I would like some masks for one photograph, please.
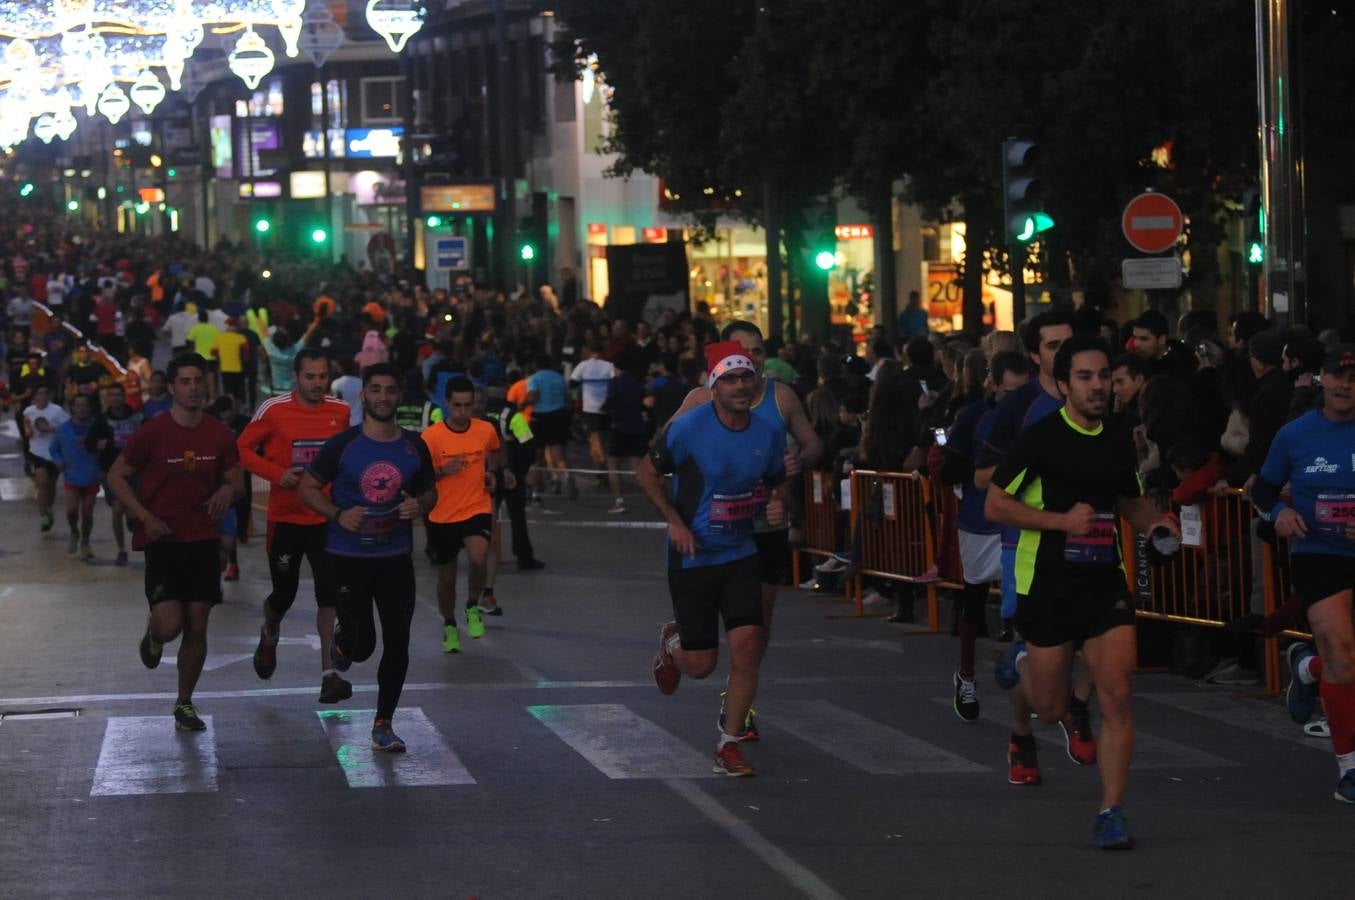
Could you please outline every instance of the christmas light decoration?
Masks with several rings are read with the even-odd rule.
[[[421,29],[425,13],[422,3],[417,0],[368,0],[366,7],[366,19],[370,27],[384,38],[392,52],[400,54],[410,36]]]

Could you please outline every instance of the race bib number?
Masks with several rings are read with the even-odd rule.
[[[1317,496],[1315,503],[1315,517],[1317,524],[1317,531],[1325,535],[1340,537],[1344,537],[1348,527],[1355,523],[1355,494],[1347,494],[1324,493]]]
[[[324,440],[300,439],[292,442],[291,457],[292,469],[303,469],[309,466],[318,455],[325,442]]]
[[[120,450],[125,448],[129,442],[132,435],[136,428],[137,422],[132,419],[128,419],[112,423],[113,433],[113,441],[114,447]]]
[[[400,526],[399,503],[393,505],[368,507],[358,534],[360,544],[365,547],[381,546],[390,542]]]
[[[1079,536],[1066,535],[1064,557],[1066,561],[1079,564],[1104,565],[1114,565],[1117,561],[1115,546],[1116,529],[1114,513],[1098,513],[1091,529],[1087,534]]]
[[[709,528],[711,534],[741,534],[752,533],[758,502],[754,491],[750,491],[739,494],[714,494],[710,503]]]

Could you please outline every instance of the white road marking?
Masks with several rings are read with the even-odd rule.
[[[1332,748],[1329,743],[1313,739],[1305,734],[1302,727],[1292,721],[1281,705],[1274,703],[1264,703],[1252,700],[1243,701],[1235,700],[1226,693],[1199,691],[1187,692],[1147,693],[1136,695],[1136,699],[1167,705],[1186,712],[1205,717],[1239,728],[1329,754]]]
[[[90,794],[94,796],[115,796],[213,792],[217,791],[217,766],[212,716],[202,716],[208,727],[205,732],[175,732],[173,717],[162,715],[150,717],[115,717],[108,720]]]
[[[407,743],[407,752],[403,754],[374,751],[371,747],[371,731],[375,710],[325,710],[316,711],[350,788],[428,786],[474,784],[474,779],[420,708],[398,708],[393,721],[394,731]]]
[[[1135,770],[1161,769],[1238,767],[1242,764],[1157,736],[1135,729],[1134,759],[1131,768]],[[1039,741],[1049,746],[1056,747],[1060,753],[1066,755],[1066,741],[1059,726],[1032,721],[1034,734]],[[998,713],[990,708],[982,708],[981,719],[1009,730],[1011,726],[1010,718],[1005,712],[1005,704],[1001,704],[1004,710]],[[936,698],[935,702],[951,707],[953,700]]]
[[[959,773],[988,772],[989,768],[937,746],[884,725],[857,713],[820,700],[777,702],[772,722],[776,728],[786,730],[801,740],[864,771],[873,774]]]
[[[655,724],[619,704],[593,704],[589,705],[545,705],[528,707],[528,711],[602,773],[613,779],[709,777],[713,775],[711,757],[699,752]]]
[[[557,519],[553,520],[528,520],[528,524],[532,526],[561,526],[568,527],[612,529],[647,530],[664,530],[668,527],[666,523],[661,521],[604,521],[564,520]]]
[[[667,779],[664,783],[679,796],[688,802],[713,823],[784,878],[803,895],[814,900],[843,900],[842,896],[812,871],[798,862],[745,822],[733,814],[693,782],[679,779]]]
[[[209,654],[204,661],[203,672],[210,672],[238,662],[252,659],[252,654]],[[177,656],[164,655],[161,661],[162,665],[177,665]]]

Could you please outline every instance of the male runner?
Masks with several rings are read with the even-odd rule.
[[[1338,768],[1337,800],[1355,804],[1355,621],[1352,617],[1352,587],[1355,583],[1355,344],[1342,344],[1327,353],[1321,377],[1323,404],[1282,427],[1273,441],[1252,492],[1257,508],[1274,523],[1277,534],[1290,540],[1291,568],[1294,591],[1305,608],[1318,653],[1307,643],[1293,644],[1288,651],[1293,680],[1287,692],[1287,704],[1297,721],[1307,721],[1319,694],[1327,717]],[[1285,500],[1279,491],[1288,483],[1290,498]]]
[[[212,607],[222,601],[217,522],[244,491],[234,436],[224,424],[203,412],[209,368],[204,358],[190,352],[173,359],[166,371],[173,402],[171,409],[137,429],[107,475],[109,488],[134,518],[133,549],[145,551],[145,590],[151,612],[140,645],[140,657],[147,669],[159,666],[164,644],[182,633],[178,657],[178,694],[173,712],[177,730],[201,731],[207,728],[191,699],[206,658],[208,620]],[[136,490],[131,485],[131,478],[138,478]]]
[[[1160,526],[1180,537],[1174,522],[1160,518],[1144,494],[1133,447],[1119,431],[1105,427],[1111,378],[1110,359],[1099,338],[1073,338],[1063,343],[1053,364],[1056,384],[1067,400],[1060,411],[1021,431],[994,474],[985,500],[985,515],[992,521],[1020,530],[1016,550],[1017,625],[1026,641],[1012,644],[997,663],[998,684],[1012,691],[1014,721],[1020,723],[1011,736],[1012,748],[1034,748],[1028,722],[1031,711],[1047,722],[1062,722],[1070,707],[1068,686],[1076,650],[1081,648],[1101,704],[1103,725],[1097,750],[1104,797],[1093,833],[1093,845],[1107,849],[1129,849],[1133,844],[1121,808],[1131,762],[1134,740],[1130,684],[1137,657],[1134,609],[1119,551],[1118,515],[1142,533]]]
[[[823,444],[808,419],[798,397],[790,386],[766,378],[763,371],[766,353],[760,328],[753,323],[737,320],[726,325],[722,333],[722,341],[735,340],[754,363],[756,375],[751,410],[753,416],[781,430],[786,437],[784,459],[786,479],[797,478],[803,467],[812,467],[822,455]],[[773,526],[760,510],[755,522],[754,539],[757,549],[760,589],[762,600],[764,653],[769,639],[775,600],[790,566],[788,522],[783,521]],[[713,398],[713,387],[703,387],[691,390],[674,417],[674,422],[693,409],[709,406]],[[750,708],[741,734],[743,740],[755,741],[759,739],[755,713]],[[722,701],[719,727],[724,728],[726,711]]]
[[[715,755],[714,772],[734,776],[753,775],[738,746],[756,692],[759,667],[766,643],[764,609],[758,582],[759,558],[753,533],[760,489],[779,486],[785,479],[785,428],[749,412],[758,382],[755,363],[737,340],[706,346],[713,402],[671,422],[649,455],[637,466],[637,480],[645,495],[669,523],[669,589],[676,621],[663,626],[652,670],[661,693],[674,693],[683,674],[699,679],[711,674],[718,661],[718,622],[723,619],[731,658],[725,710],[737,725],[732,735],[722,725]],[[766,500],[766,518],[779,526],[785,509],[779,495]],[[664,491],[661,474],[672,474],[671,494]]]
[[[268,680],[276,669],[280,624],[296,599],[303,557],[308,560],[315,585],[317,632],[319,636],[322,675],[319,703],[334,703],[352,696],[351,685],[332,668],[330,649],[336,620],[334,584],[326,550],[327,528],[325,520],[302,502],[297,489],[307,465],[315,458],[325,441],[348,428],[349,407],[345,402],[328,396],[329,360],[324,350],[309,348],[301,350],[292,361],[295,389],[263,402],[236,442],[245,470],[271,483],[267,515],[266,549],[273,591],[264,599],[260,638],[252,659],[257,676]]]
[[[1056,310],[1038,314],[1025,325],[1022,335],[1026,351],[1038,370],[1038,377],[1005,397],[994,409],[987,439],[976,449],[974,484],[986,491],[994,470],[1018,433],[1060,409],[1064,402],[1055,382],[1053,367],[1057,352],[1063,343],[1073,337],[1072,319],[1069,314]],[[1083,664],[1074,667],[1067,721],[1059,724],[1065,736],[1067,756],[1078,765],[1093,765],[1096,761],[1096,746],[1090,714],[1091,679]],[[1015,614],[1017,599],[1015,568],[1017,531],[1009,527],[1004,533],[1001,555],[1002,617],[1005,625]],[[1038,784],[1041,779],[1033,743],[1021,746],[1022,753],[1011,757],[1009,781],[1014,784]],[[1014,720],[1012,725],[1017,733],[1029,730],[1029,722]]]
[[[371,735],[373,751],[405,752],[405,743],[393,732],[392,721],[408,670],[410,625],[415,603],[415,579],[412,556],[412,521],[433,506],[433,467],[424,442],[395,424],[394,417],[403,390],[400,370],[388,362],[365,367],[362,378],[363,422],[328,439],[308,467],[298,490],[303,502],[329,522],[326,546],[335,586],[338,624],[330,650],[334,668],[341,672],[371,656],[377,646],[373,604],[381,622],[382,656],[378,669],[377,711]]]
[[[69,417],[65,409],[51,401],[51,388],[46,384],[38,384],[32,390],[32,403],[23,410],[23,428],[28,444],[26,457],[34,476],[41,531],[46,533],[52,529],[54,522],[52,511],[56,481],[59,475],[59,468],[53,459],[51,449],[57,430]]]
[[[460,639],[455,617],[459,551],[464,547],[467,551],[469,570],[466,616],[468,634],[474,639],[482,638],[485,632],[479,603],[487,578],[486,565],[493,524],[493,494],[497,473],[503,472],[503,451],[497,430],[489,423],[474,416],[475,386],[465,375],[448,380],[445,390],[447,419],[424,430],[421,434],[436,472],[437,503],[427,516],[428,544],[432,560],[438,567],[438,603],[444,622],[442,649],[447,653],[460,652]],[[505,481],[513,476],[507,471]]]
[[[82,394],[74,394],[70,402],[72,416],[59,427],[51,445],[52,460],[63,470],[65,513],[69,528],[68,553],[75,554],[79,550],[81,559],[88,561],[94,557],[90,544],[93,522],[93,513],[102,479],[96,456],[85,445],[94,422],[92,397]]]
[[[125,387],[115,382],[106,389],[106,411],[94,424],[87,439],[87,447],[97,454],[100,467],[105,477],[117,458],[126,447],[132,435],[144,422],[142,414],[126,402]],[[125,524],[130,526],[130,518],[125,507],[104,484],[107,501],[111,509],[112,529],[117,549],[115,565],[122,567],[128,564],[125,539]]]

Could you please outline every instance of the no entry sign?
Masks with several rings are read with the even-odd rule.
[[[1158,193],[1146,192],[1137,196],[1126,205],[1122,217],[1122,231],[1127,241],[1136,249],[1145,253],[1159,253],[1170,249],[1181,235],[1183,226],[1183,218],[1180,208],[1170,197]]]

